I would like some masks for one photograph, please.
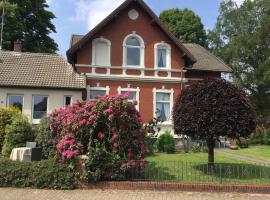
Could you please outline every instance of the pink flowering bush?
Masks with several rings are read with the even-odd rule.
[[[145,136],[145,132],[142,127],[143,124],[139,112],[135,109],[136,101],[132,102],[128,102],[128,94],[124,95],[108,96],[102,98],[98,98],[96,102],[92,102],[78,101],[66,109],[61,109],[57,110],[50,115],[50,128],[51,132],[50,137],[57,145],[57,157],[65,162],[69,162],[73,160],[76,155],[87,154],[89,158],[85,165],[87,170],[86,181],[110,179],[123,179],[129,170],[140,170],[144,164],[144,157],[146,150],[144,142]]]

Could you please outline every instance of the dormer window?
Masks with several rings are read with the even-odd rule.
[[[162,69],[170,69],[171,67],[171,48],[169,44],[162,42],[155,45],[155,68]]]
[[[144,44],[143,39],[139,36],[137,34],[133,33],[133,34],[126,37],[123,44],[123,50],[124,54],[123,58],[123,65],[126,66],[143,67],[144,63]]]

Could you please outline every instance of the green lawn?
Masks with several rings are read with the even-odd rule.
[[[225,152],[241,155],[245,156],[252,157],[265,160],[269,160],[270,162],[270,146],[264,145],[253,145],[255,146],[251,146],[248,148],[243,148],[239,150],[234,150],[226,149]]]
[[[207,153],[186,153],[172,154],[158,153],[152,156],[148,156],[146,159],[148,162],[145,168],[143,173],[139,175],[135,173],[133,176],[134,179],[138,179],[156,181],[188,182],[203,183],[225,183],[229,184],[234,183],[244,183],[261,184],[270,183],[270,167],[255,165],[238,159],[234,159],[218,154],[215,155],[215,164],[214,169],[210,172],[207,165]]]

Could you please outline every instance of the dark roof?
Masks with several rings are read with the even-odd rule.
[[[0,51],[0,86],[13,87],[23,87],[46,88],[51,88],[74,89],[81,89],[85,88],[85,77],[74,72],[72,67],[65,59],[65,58],[59,55],[53,54],[30,53],[9,51]]]
[[[189,43],[185,43],[184,45],[193,55],[196,58],[197,62],[193,64],[193,66],[189,68],[186,69],[190,70],[194,70],[211,71],[228,72],[232,72],[232,69],[222,61],[222,60],[211,53],[206,49],[203,47],[197,44]]]
[[[209,52],[208,50],[197,44],[189,43],[183,43],[184,46],[190,51],[197,61],[193,64],[193,66],[189,68],[186,69],[191,70],[198,70],[211,71],[228,72],[232,72],[232,69],[228,66],[220,59]],[[74,45],[84,37],[83,35],[72,35],[70,45],[72,46]]]
[[[184,52],[183,56],[187,61],[188,65],[192,64],[196,62],[196,60],[192,54],[188,51],[184,45],[180,43],[178,39],[170,32],[152,10],[145,4],[143,0],[127,0],[123,3],[108,16],[101,22],[89,32],[81,39],[75,44],[72,46],[70,48],[67,52],[67,57],[70,62],[77,50],[90,40],[96,33],[113,20],[115,16],[126,8],[130,3],[135,2],[139,4],[152,18],[152,19],[161,29],[174,43],[180,50]]]

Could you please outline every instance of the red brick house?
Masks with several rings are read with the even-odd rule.
[[[142,0],[127,0],[99,24],[84,36],[78,35],[72,35],[70,48],[67,52],[68,60],[77,72],[85,74],[87,87],[83,94],[83,99],[92,100],[95,95],[112,95],[129,91],[131,95],[130,99],[136,99],[138,102],[138,108],[145,123],[155,117],[159,117],[164,121],[162,125],[164,129],[171,129],[171,112],[174,101],[181,92],[182,88],[191,81],[198,80],[208,76],[220,77],[222,72],[230,72],[231,69],[201,46],[194,44],[183,44],[179,42],[154,13]]]

